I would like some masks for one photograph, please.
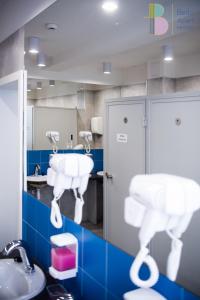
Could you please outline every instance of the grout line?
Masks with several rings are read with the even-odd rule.
[[[99,281],[96,280],[98,279],[96,279],[88,273],[83,269],[82,268],[82,272],[85,273],[86,277],[87,276],[102,288],[105,289],[105,285],[104,287]]]
[[[44,240],[48,243],[50,243],[48,239],[47,241],[47,238],[42,235],[38,230],[25,220],[23,218],[23,222],[27,224],[25,225],[27,225],[38,234],[44,239],[46,239]]]

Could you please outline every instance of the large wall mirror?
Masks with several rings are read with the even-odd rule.
[[[120,1],[120,8],[116,14],[106,15],[100,8],[101,0],[58,0],[55,4],[25,26],[25,41],[26,49],[25,60],[28,73],[28,117],[27,124],[28,140],[28,184],[29,192],[35,195],[38,199],[50,206],[52,198],[52,188],[45,183],[45,177],[52,148],[46,136],[47,131],[59,132],[60,138],[57,147],[61,153],[73,152],[86,153],[84,141],[80,135],[80,131],[88,131],[92,132],[91,150],[94,166],[85,195],[85,201],[82,225],[134,256],[139,249],[138,230],[125,223],[124,218],[124,199],[128,195],[130,180],[134,175],[148,173],[168,173],[191,178],[200,183],[200,173],[199,162],[200,144],[198,139],[200,107],[200,68],[199,1],[174,0],[172,8],[171,1],[160,1],[165,7],[165,12],[169,27],[167,32],[162,35],[149,34],[149,20],[144,18],[148,13],[148,1]],[[200,245],[197,229],[200,225],[200,213],[197,212],[183,238],[184,244],[183,256],[178,282],[200,296],[200,289],[198,283],[200,266],[198,256]],[[151,249],[158,262],[160,270],[165,273],[166,259],[171,244],[161,232],[151,243]],[[62,213],[74,219],[74,197],[72,192],[66,191],[59,203]],[[103,125],[100,134],[92,130],[92,118],[100,118]],[[35,55],[30,53],[31,45],[36,37],[39,54]],[[29,177],[37,174],[44,176],[39,185],[34,183]],[[75,25],[77,18],[82,25],[78,31]],[[173,8],[174,16],[172,20],[171,12]]]

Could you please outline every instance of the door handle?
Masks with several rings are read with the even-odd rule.
[[[108,180],[109,179],[113,179],[113,176],[107,172],[105,172],[105,174]]]

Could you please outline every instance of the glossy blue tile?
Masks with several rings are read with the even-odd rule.
[[[93,155],[93,159],[97,161],[103,161],[103,149],[92,149],[91,152]]]
[[[27,224],[23,219],[22,224],[22,240],[24,240],[24,242],[27,238]]]
[[[75,299],[80,299],[80,298],[82,295],[82,270],[80,267],[78,270],[77,276],[74,278],[69,279],[62,281],[63,286],[65,287],[67,291],[73,295]]]
[[[49,266],[50,268],[51,260],[51,248],[50,243],[45,240],[39,233],[37,233],[36,238],[36,259],[40,265],[44,268],[45,271],[48,271]]]
[[[36,227],[35,227],[37,231],[39,231],[42,236],[47,240],[49,240],[49,231],[50,213],[50,208],[45,205],[41,202],[36,199],[35,198],[36,206]]]
[[[83,273],[83,300],[106,300],[106,293],[105,289],[92,278],[89,276],[84,272]]]
[[[94,167],[96,171],[96,172],[104,170],[103,169],[103,161],[95,161],[94,165],[96,165]]]
[[[22,238],[25,243],[26,250],[29,257],[34,258],[36,258],[36,234],[35,230],[24,221],[23,222],[23,233]]]
[[[35,168],[36,164],[34,163],[29,163],[27,166],[27,175],[30,176],[34,174],[35,170]]]
[[[65,149],[64,148],[63,153],[72,153],[77,152],[75,150],[71,149]]]
[[[120,300],[122,299],[115,296],[109,292],[106,292],[106,300]]]
[[[53,151],[49,150],[42,150],[41,153],[41,163],[48,163],[49,162],[49,158],[52,153],[53,155]]]
[[[190,292],[183,289],[182,288],[182,292],[183,298],[182,296],[181,300],[199,300],[200,298],[199,296],[197,296]]]
[[[82,267],[83,263],[83,228],[79,225],[75,223],[71,220],[66,217],[64,217],[64,232],[68,232],[73,234],[78,240],[79,245],[79,252],[78,263],[79,267]]]
[[[85,150],[73,150],[74,153],[81,154],[85,154],[86,153]]]
[[[22,218],[28,223],[34,227],[36,226],[36,202],[35,198],[28,194],[23,193],[23,203],[22,214]]]
[[[83,242],[84,240],[83,251],[83,267],[84,271],[94,278],[101,284],[105,287],[106,267],[106,245],[105,241],[101,239],[91,232],[85,229],[84,228]]]
[[[172,300],[177,299],[177,300],[181,299],[181,287],[174,282],[171,281],[166,277],[162,275],[160,275],[158,283],[153,287],[153,288],[169,300]]]
[[[107,252],[108,250],[107,257],[108,261],[107,268],[107,289],[117,297],[118,297],[122,299],[124,293],[128,291],[134,290],[136,287],[131,281],[129,277],[129,273],[131,265],[133,261],[133,258],[129,255],[123,252],[117,248],[108,243],[107,246]]]
[[[40,164],[41,160],[41,151],[37,150],[31,150],[27,152],[27,160],[28,164],[32,163],[37,164],[37,163]]]
[[[41,170],[41,174],[43,175],[47,175],[47,170],[49,167],[49,163],[42,163],[40,164]]]

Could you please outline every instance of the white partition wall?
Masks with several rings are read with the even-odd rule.
[[[0,159],[1,160],[0,185],[0,250],[10,241],[21,238],[22,214],[22,201],[23,179],[23,170],[24,146],[23,130],[24,118],[24,100],[25,102],[24,83],[26,80],[26,73],[20,71],[0,79],[0,120],[1,136]]]

